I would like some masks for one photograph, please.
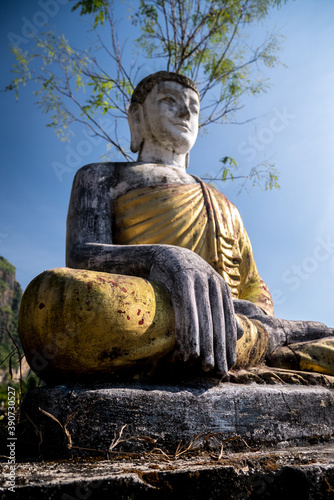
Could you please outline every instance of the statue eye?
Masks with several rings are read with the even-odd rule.
[[[174,98],[170,96],[166,96],[160,100],[162,100],[162,102],[171,103],[169,104],[174,104],[176,102]]]

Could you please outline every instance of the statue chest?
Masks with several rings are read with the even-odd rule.
[[[116,199],[113,205],[114,226],[113,233],[115,243],[120,245],[157,244],[168,244],[190,249],[199,255],[207,262],[221,275],[230,286],[233,296],[237,297],[240,280],[239,266],[241,261],[241,257],[232,217],[229,211],[229,202],[221,193],[215,192],[202,182],[189,185],[175,184],[142,187],[130,191]]]

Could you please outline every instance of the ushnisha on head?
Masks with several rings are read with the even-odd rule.
[[[139,83],[133,93],[128,113],[128,118],[131,134],[131,150],[138,153],[138,161],[154,163],[160,163],[185,169],[188,163],[188,155],[196,140],[198,132],[198,121],[200,102],[198,89],[190,79],[182,75],[164,71],[160,71],[145,78]]]

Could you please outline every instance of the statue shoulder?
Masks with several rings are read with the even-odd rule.
[[[135,162],[103,162],[88,164],[79,169],[75,176],[73,183],[73,190],[76,192],[91,192],[108,193],[108,196],[112,198],[118,197],[133,189],[164,184],[189,184],[196,183],[195,179],[184,171],[178,168],[168,166],[163,164]]]
[[[85,165],[78,170],[75,175],[73,183],[73,186],[80,186],[84,185],[93,187],[102,183],[110,185],[114,183],[119,177],[124,168],[131,165],[131,163],[123,162],[98,162]]]
[[[125,165],[128,165],[128,163],[114,162],[95,162],[97,163],[92,163],[85,165],[79,169],[76,173],[75,177],[84,178],[96,177],[105,176],[111,176],[117,171]]]

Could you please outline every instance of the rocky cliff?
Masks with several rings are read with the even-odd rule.
[[[19,344],[19,340],[17,332],[17,323],[19,306],[22,295],[22,290],[20,285],[16,280],[16,270],[14,266],[3,257],[0,256],[0,347],[1,351],[0,358],[0,362],[13,350],[14,346],[7,332],[8,330],[11,335]],[[0,368],[4,368],[3,364]]]

